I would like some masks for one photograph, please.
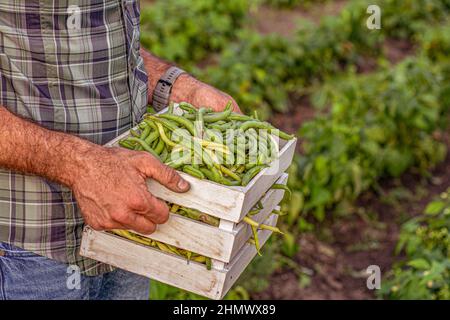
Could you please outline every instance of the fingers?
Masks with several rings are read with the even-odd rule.
[[[146,176],[152,178],[171,190],[177,192],[184,192],[188,191],[190,187],[189,183],[180,176],[175,170],[170,167],[165,165],[155,158],[150,155],[144,154],[141,158],[138,165],[138,170],[142,172]]]
[[[93,229],[98,231],[119,229],[128,230],[132,230],[144,234],[149,234],[153,233],[156,229],[156,224],[149,220],[144,216],[138,214],[132,213],[128,213],[127,218],[121,220],[121,222],[113,220],[101,221],[95,221],[89,224]]]
[[[127,228],[127,229],[135,231],[139,233],[148,235],[149,234],[153,233],[156,229],[156,224],[151,221],[144,216],[142,215],[132,213],[129,215],[129,219],[130,223],[129,224],[127,223],[123,225]]]
[[[116,205],[116,210],[112,213],[111,217],[116,221],[125,225],[130,226],[135,224],[134,220],[137,218],[132,215],[137,215],[143,217],[151,222],[155,224],[161,224],[167,222],[169,215],[169,208],[165,202],[155,197],[144,188],[146,187],[142,185],[142,189],[137,191],[125,199],[119,209]]]
[[[145,218],[150,220],[157,224],[161,224],[166,222],[169,217],[169,208],[165,202],[155,197],[147,191],[146,193],[146,199],[148,209],[141,214],[146,217]]]

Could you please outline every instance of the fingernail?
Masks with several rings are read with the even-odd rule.
[[[180,179],[178,183],[178,185],[177,185],[180,190],[187,190],[189,188],[189,184],[186,180],[182,179]]]

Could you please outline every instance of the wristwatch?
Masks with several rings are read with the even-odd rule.
[[[168,106],[171,92],[173,85],[177,79],[181,74],[186,73],[184,70],[177,68],[179,67],[171,66],[159,80],[153,92],[152,101],[153,101],[152,105],[155,111],[160,111]]]

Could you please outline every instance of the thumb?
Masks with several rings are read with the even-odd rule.
[[[146,177],[150,177],[171,190],[177,192],[184,192],[188,191],[190,187],[189,183],[185,180],[172,168],[162,163],[156,158],[150,155],[145,154],[139,164],[138,168]]]

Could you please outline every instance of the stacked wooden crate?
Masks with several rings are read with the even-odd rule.
[[[278,189],[270,189],[274,183],[286,184],[288,176],[285,172],[292,160],[295,149],[296,139],[288,141],[280,140],[280,148],[279,157],[263,170],[245,187],[232,187],[218,184],[208,180],[201,180],[181,172],[179,174],[191,184],[189,192],[181,194],[173,192],[153,180],[148,181],[149,191],[157,197],[183,207],[195,209],[220,219],[219,227],[215,227],[177,214],[171,214],[169,219],[165,224],[159,225],[156,231],[146,237],[211,258],[213,267],[209,271],[204,265],[184,258],[133,242],[113,234],[94,230],[88,226],[84,230],[81,249],[83,255],[141,275],[214,299],[220,299],[225,295],[257,253],[254,245],[247,242],[252,236],[252,229],[242,220],[259,201],[263,209],[251,218],[257,222],[276,227],[278,215],[272,213],[283,198],[284,190]],[[258,236],[261,247],[273,232],[266,230],[258,230]],[[127,132],[110,142],[107,146],[117,146],[119,141],[130,134]]]

